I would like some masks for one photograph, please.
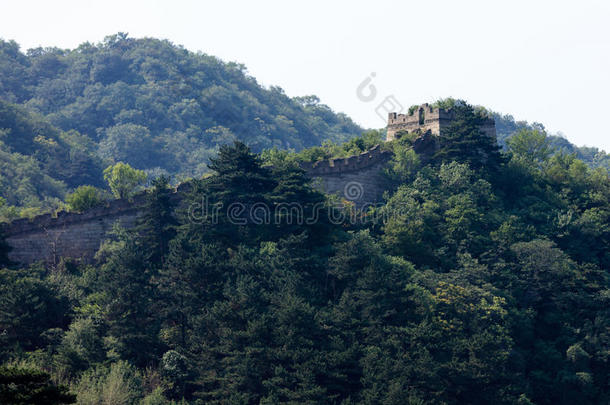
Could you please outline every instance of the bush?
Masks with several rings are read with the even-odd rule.
[[[67,196],[66,201],[71,211],[82,212],[87,210],[104,204],[106,200],[103,191],[93,186],[87,185],[78,187],[72,194]]]
[[[135,368],[125,361],[119,361],[112,364],[109,369],[99,367],[95,369],[91,369],[84,373],[77,387],[78,403],[83,404],[97,405],[98,404],[119,405],[136,403],[142,396],[141,377]]]

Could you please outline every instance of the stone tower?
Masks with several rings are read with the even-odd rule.
[[[442,135],[443,131],[454,120],[454,113],[451,109],[447,110],[440,108],[435,108],[426,103],[421,105],[414,109],[412,109],[410,114],[389,113],[388,119],[386,140],[389,141],[396,139],[396,133],[400,131],[405,131],[412,132],[418,130],[422,133],[430,131],[432,135],[438,136]],[[480,128],[482,132],[495,138],[496,135],[494,118],[487,118]]]

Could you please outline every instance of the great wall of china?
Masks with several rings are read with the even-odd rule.
[[[56,215],[46,214],[30,219],[25,218],[13,221],[5,227],[4,232],[8,243],[12,248],[9,257],[11,261],[25,265],[40,261],[51,265],[57,263],[62,256],[89,262],[93,261],[95,254],[99,249],[102,241],[108,238],[108,233],[117,222],[128,229],[133,226],[144,202],[145,194],[138,194],[130,201],[122,199],[111,200],[104,206],[94,208],[83,213],[76,213],[61,211]],[[386,162],[391,158],[391,153],[377,146],[359,155],[344,158],[321,161],[311,164],[302,164],[303,168],[314,181],[314,185],[331,194],[336,194],[351,201],[358,207],[375,203],[381,199],[387,180],[383,173]],[[188,186],[187,182],[175,189],[174,196],[178,200]]]
[[[109,201],[105,206],[95,208],[83,213],[59,212],[55,215],[47,214],[30,219],[19,219],[3,226],[6,240],[12,249],[9,255],[11,261],[24,265],[40,261],[48,265],[56,264],[62,256],[88,262],[92,262],[103,241],[108,238],[108,233],[117,222],[128,229],[135,224],[145,198],[144,194],[138,194],[130,201],[121,199]],[[389,182],[384,170],[392,156],[391,152],[378,145],[358,155],[302,164],[301,166],[312,180],[312,185],[329,194],[334,194],[353,203],[359,209],[381,201]],[[387,133],[387,141],[394,140],[400,131],[418,131],[420,135],[413,144],[413,148],[419,153],[427,154],[436,147],[435,139],[453,119],[452,111],[431,108],[425,103],[410,114],[389,113]],[[483,124],[481,128],[483,133],[495,136],[495,127],[492,120]],[[179,201],[189,184],[184,182],[175,189],[174,196]]]

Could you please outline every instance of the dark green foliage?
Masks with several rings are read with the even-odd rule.
[[[0,227],[0,268],[7,267],[12,264],[8,256],[11,249],[5,238],[4,230]]]
[[[1,348],[0,357],[5,361],[18,350],[33,350],[44,347],[48,342],[44,334],[48,329],[67,327],[70,310],[69,304],[65,298],[58,293],[54,287],[42,279],[41,274],[37,271],[1,269],[0,274],[0,328],[2,332],[0,336]]]
[[[194,207],[199,204],[202,212],[193,213],[198,217],[186,218],[184,222],[188,222],[189,229],[193,238],[199,237],[216,242],[226,243],[232,246],[236,246],[243,240],[259,240],[266,237],[266,233],[271,232],[271,227],[266,219],[268,210],[264,207],[271,207],[271,194],[277,184],[269,168],[261,166],[259,157],[253,154],[247,146],[240,142],[235,142],[232,146],[226,145],[221,147],[217,158],[212,159],[209,166],[217,175],[205,179],[195,186],[193,194],[185,204],[190,207]],[[257,206],[263,207],[262,212],[263,216],[259,218],[256,210]]]
[[[58,266],[49,274],[3,270],[0,300],[0,329],[6,330],[4,358],[35,360],[59,378],[70,380],[77,389],[80,401],[116,403],[184,401],[188,403],[292,404],[296,403],[361,404],[604,404],[610,397],[607,356],[610,345],[610,255],[610,180],[606,169],[592,169],[573,155],[549,152],[547,138],[542,132],[522,131],[509,141],[509,149],[490,166],[488,145],[471,126],[480,112],[466,106],[461,128],[454,129],[476,148],[460,158],[456,154],[469,143],[446,143],[437,159],[418,159],[405,137],[391,144],[396,155],[387,171],[396,184],[383,207],[362,216],[382,215],[378,220],[356,225],[330,219],[326,197],[314,190],[293,157],[276,150],[265,154],[268,166],[242,142],[222,146],[217,157],[210,160],[211,175],[196,181],[177,208],[167,178],[159,178],[148,192],[144,211],[134,231],[115,231],[114,240],[104,243],[95,266]],[[104,81],[123,72],[99,71]],[[344,150],[369,146],[354,140]],[[316,221],[298,220],[318,212]],[[65,317],[53,317],[56,306]],[[265,208],[253,215],[252,207]]]
[[[27,405],[31,404],[44,405],[48,405],[71,404],[76,402],[76,395],[70,393],[66,387],[62,386],[56,386],[50,382],[50,377],[48,373],[34,369],[10,367],[0,367],[0,403],[8,405]]]
[[[500,149],[495,138],[490,137],[481,132],[479,128],[485,118],[482,114],[476,112],[474,107],[466,103],[458,103],[452,109],[456,117],[445,130],[443,135],[440,139],[440,148],[435,156],[435,160],[442,162],[447,162],[456,161],[462,163],[467,163],[474,170],[484,170],[492,175],[498,173],[499,167],[503,163],[503,158],[500,153]]]
[[[118,240],[110,250],[109,256],[96,272],[96,289],[100,293],[93,297],[95,303],[99,308],[107,329],[108,338],[111,343],[113,351],[122,358],[130,361],[139,366],[145,366],[155,361],[162,347],[158,341],[157,333],[159,328],[154,306],[155,294],[152,279],[156,274],[156,266],[152,266],[148,261],[147,251],[152,251],[151,247],[144,248],[139,244],[137,236],[121,231],[118,235]]]
[[[160,365],[165,395],[170,399],[179,400],[190,394],[189,391],[189,386],[192,375],[188,359],[177,351],[171,350],[164,354]]]
[[[170,185],[169,178],[164,175],[152,181],[152,188],[147,191],[146,202],[143,208],[143,213],[138,219],[138,223],[136,229],[141,239],[140,243],[146,251],[146,260],[152,265],[158,264],[163,265],[166,256],[169,248],[169,243],[175,234],[175,227],[178,223],[174,216],[174,209],[173,190]]]
[[[488,233],[497,226],[498,214],[494,205],[496,198],[489,182],[480,178],[464,164],[454,163],[443,164],[437,169],[426,168],[420,171],[411,184],[400,186],[384,208],[388,218],[385,224],[383,238],[389,251],[407,258],[415,264],[433,268],[441,268],[452,265],[457,258],[456,254],[464,250],[480,255],[488,246],[489,240],[482,236]]]

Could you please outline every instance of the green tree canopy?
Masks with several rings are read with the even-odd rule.
[[[112,192],[116,198],[129,198],[135,193],[139,186],[145,182],[147,177],[146,172],[132,168],[129,164],[120,162],[108,167],[104,171],[104,178],[108,184]]]
[[[483,170],[489,173],[497,173],[503,161],[496,139],[486,135],[480,130],[480,126],[487,117],[476,111],[474,107],[466,103],[459,103],[452,107],[455,118],[445,130],[443,135],[440,139],[440,148],[435,157],[436,161],[445,162],[456,161],[462,163],[468,163],[471,168],[475,170]]]
[[[71,211],[82,212],[101,205],[106,201],[103,191],[93,186],[87,185],[79,187],[72,193],[66,197],[66,201]]]
[[[32,404],[49,405],[71,404],[76,402],[76,395],[70,393],[67,387],[54,385],[50,380],[50,375],[42,371],[30,368],[4,367],[0,367],[0,403],[10,405]]]

